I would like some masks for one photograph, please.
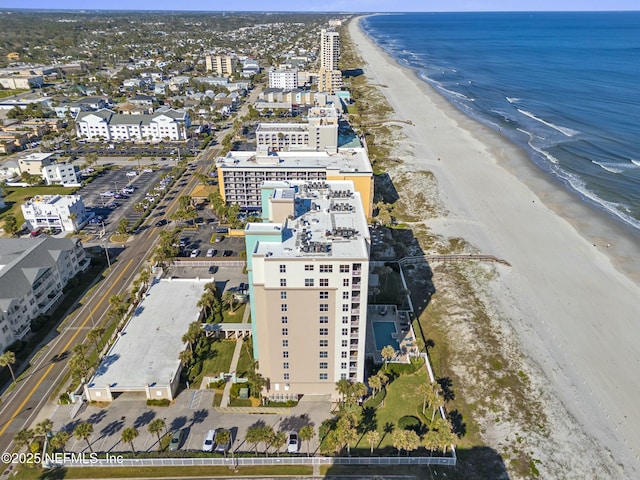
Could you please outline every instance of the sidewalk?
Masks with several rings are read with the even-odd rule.
[[[237,339],[236,344],[232,358],[230,368],[230,373],[235,373],[236,371],[243,343],[243,337]],[[225,386],[220,406],[223,407],[227,407],[229,403],[230,391],[232,385],[232,381],[228,381]],[[250,313],[250,304],[251,303],[247,302],[244,312],[242,323],[247,323]]]

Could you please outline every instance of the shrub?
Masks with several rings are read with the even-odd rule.
[[[70,397],[68,393],[64,393],[62,394],[61,394],[58,400],[58,403],[62,405],[68,405],[70,402]]]
[[[208,387],[208,388],[213,389],[217,389],[223,386],[227,382],[223,379],[220,379],[220,380],[212,382],[209,382]]]
[[[401,417],[398,421],[398,428],[404,430],[412,430],[416,431],[416,432],[420,430],[421,422],[417,417],[408,415]]]
[[[383,388],[381,390],[376,393],[376,395],[368,399],[363,403],[363,407],[368,408],[377,408],[382,402],[385,399],[386,395],[386,390],[387,389]]]
[[[170,400],[165,398],[166,399],[148,399],[146,403],[148,405],[146,406],[164,407],[168,407],[170,404]]]
[[[202,362],[196,362],[189,368],[188,375],[189,381],[191,382],[195,381],[198,376],[200,375],[202,368]]]
[[[389,363],[387,367],[389,373],[391,373],[396,376],[413,374],[416,371],[421,367],[422,363],[421,359],[415,359],[411,358],[411,363],[407,364],[397,363]]]
[[[298,405],[298,401],[294,400],[289,400],[285,401],[269,401],[263,406],[270,407],[294,407]]]

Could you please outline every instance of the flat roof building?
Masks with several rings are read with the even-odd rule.
[[[373,172],[366,150],[362,148],[352,148],[338,149],[336,153],[307,151],[274,152],[264,148],[256,151],[231,151],[224,157],[219,157],[216,161],[220,192],[222,197],[227,203],[240,205],[242,209],[259,211],[262,207],[261,185],[266,181],[312,181],[345,180],[352,181],[363,202],[365,215],[370,218],[373,207]]]
[[[147,399],[173,399],[177,390],[181,368],[181,363],[177,356],[187,345],[181,340],[191,322],[200,321],[201,309],[197,306],[206,285],[212,279],[163,279],[154,281],[143,301],[137,308],[112,347],[102,361],[93,377],[85,386],[85,392],[89,401],[113,401],[113,393],[132,392],[144,392]]]
[[[89,219],[85,206],[80,195],[39,195],[30,199],[24,204],[21,207],[27,226],[30,230],[57,228],[62,230],[71,232],[76,231],[83,227]]]
[[[283,400],[305,395],[336,395],[335,383],[341,379],[363,382],[370,238],[365,214],[360,197],[350,181],[312,182],[265,182],[263,186],[264,203],[263,216],[269,223],[250,223],[245,229],[255,357],[259,364],[259,373],[268,380],[265,395],[271,398]]]

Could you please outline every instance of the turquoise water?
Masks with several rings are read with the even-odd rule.
[[[535,164],[559,182],[558,188],[565,188],[625,223],[640,230],[640,87],[640,12],[514,12],[510,13],[422,13],[381,15],[364,18],[362,28],[376,42],[402,64],[415,69],[423,80],[430,84],[464,113],[492,128],[523,148]]]
[[[379,351],[387,345],[390,345],[399,352],[400,348],[398,340],[392,337],[392,334],[397,333],[395,322],[372,322],[376,348]]]

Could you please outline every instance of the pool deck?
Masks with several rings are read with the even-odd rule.
[[[391,322],[395,323],[396,333],[392,333],[392,338],[395,338],[400,346],[400,350],[391,361],[401,363],[409,363],[411,354],[418,355],[418,350],[416,346],[415,335],[411,326],[410,312],[398,311],[395,305],[369,305],[367,315],[366,356],[373,357],[375,363],[379,364],[383,363],[381,352],[377,349],[373,325],[374,322]]]

